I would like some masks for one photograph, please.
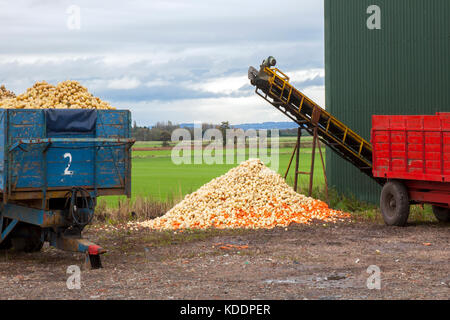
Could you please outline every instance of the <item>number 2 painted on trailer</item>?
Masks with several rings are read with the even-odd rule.
[[[69,170],[71,165],[72,159],[72,155],[69,153],[65,153],[64,155],[64,159],[67,158],[69,158],[69,161],[67,166],[64,171],[64,175],[73,175],[73,171],[71,171]]]

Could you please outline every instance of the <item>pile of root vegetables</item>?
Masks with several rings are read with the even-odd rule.
[[[61,109],[115,109],[106,102],[88,92],[88,90],[76,81],[69,80],[59,83],[55,86],[44,81],[35,83],[32,87],[27,89],[25,93],[16,96],[7,90],[2,85],[1,94],[5,98],[0,98],[0,108],[9,109],[46,109],[50,108]]]
[[[307,224],[314,220],[319,220],[325,222],[334,222],[349,217],[349,214],[330,209],[326,203],[303,195],[296,192],[289,186],[281,176],[267,167],[258,159],[250,159],[221,176],[209,182],[196,191],[186,197],[163,216],[147,221],[132,223],[135,227],[142,227],[159,230],[198,229],[215,228],[222,229],[233,228],[256,229],[271,229],[275,227],[286,227],[294,223]]]
[[[0,101],[5,99],[9,99],[17,97],[16,96],[13,92],[6,89],[4,85],[1,85],[0,88]]]

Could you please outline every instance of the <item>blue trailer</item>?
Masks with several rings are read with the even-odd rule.
[[[0,249],[12,248],[28,252],[39,251],[45,241],[60,249],[84,253],[90,258],[92,268],[101,267],[100,256],[106,250],[80,237],[82,230],[92,221],[97,197],[109,195],[124,195],[131,197],[131,147],[134,141],[131,137],[131,116],[129,110],[55,109],[0,109]]]

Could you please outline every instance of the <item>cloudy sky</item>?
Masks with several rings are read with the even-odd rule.
[[[279,68],[289,75],[295,85],[323,106],[324,100],[323,0],[281,0],[275,1],[255,0],[142,0],[114,1],[93,0],[87,1],[28,0],[0,1],[0,83],[19,94],[38,81],[45,80],[53,84],[68,79],[78,80],[93,93],[116,107],[130,109],[138,125],[150,125],[159,121],[189,122],[198,121],[218,123],[227,120],[233,124],[269,121],[287,121],[284,116],[255,94],[247,79],[247,70],[250,65],[257,67],[266,56],[276,56]]]

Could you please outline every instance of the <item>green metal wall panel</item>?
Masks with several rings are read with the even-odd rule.
[[[326,104],[327,110],[365,138],[370,140],[371,114],[432,114],[438,111],[450,113],[450,0],[325,0],[325,70]],[[371,202],[378,202],[380,188],[368,178],[350,165],[329,151],[327,155],[327,173],[330,184],[339,190]],[[371,15],[366,12],[370,5],[377,5],[381,12],[381,29],[370,30],[367,26],[367,20]]]

